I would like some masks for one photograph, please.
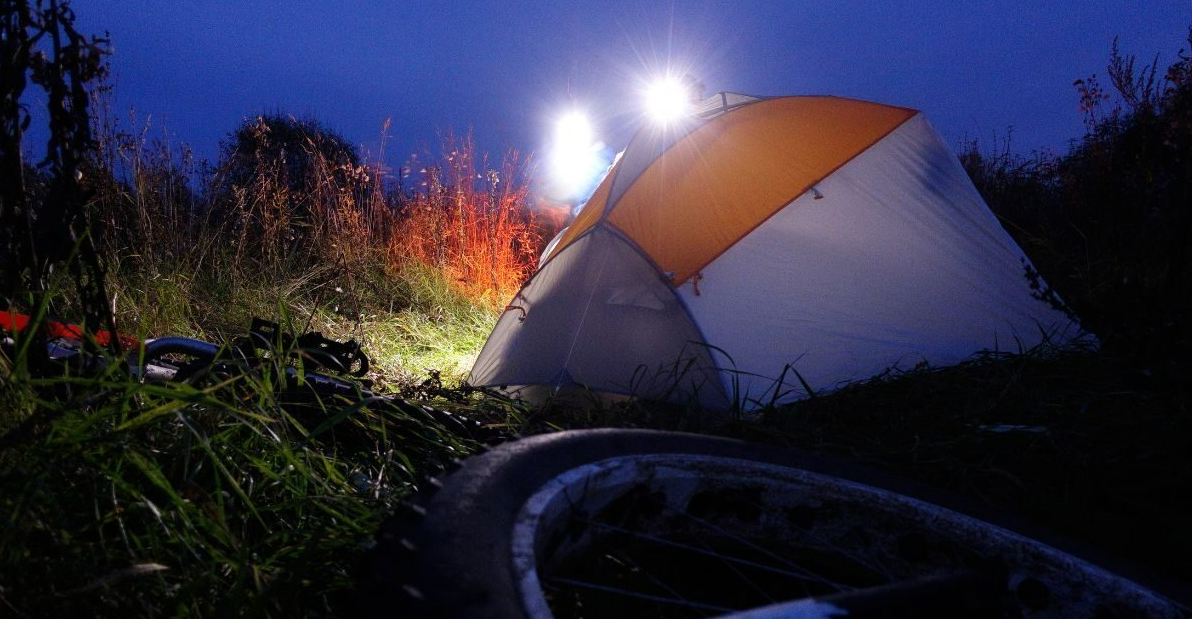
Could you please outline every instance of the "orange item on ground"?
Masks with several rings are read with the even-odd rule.
[[[52,337],[74,340],[80,342],[84,341],[86,336],[84,330],[80,326],[53,320],[47,320],[45,324],[46,334]],[[0,329],[14,333],[26,330],[30,321],[29,316],[12,312],[0,311]],[[141,342],[135,338],[117,333],[118,340],[123,348],[127,349],[140,347]],[[108,345],[112,336],[108,330],[100,330],[93,334],[95,341],[101,345]]]

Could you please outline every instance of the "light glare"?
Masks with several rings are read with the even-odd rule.
[[[585,116],[578,112],[571,112],[562,117],[556,125],[556,148],[572,151],[586,150],[592,145],[592,130],[590,124]]]
[[[665,123],[675,120],[687,114],[690,105],[688,90],[678,80],[668,77],[652,85],[647,91],[646,102],[648,112],[655,121]]]
[[[554,140],[551,157],[552,168],[551,195],[558,199],[570,199],[582,193],[590,187],[594,174],[600,169],[597,153],[599,147],[595,142],[593,130],[586,116],[579,112],[573,111],[564,115],[556,122]]]

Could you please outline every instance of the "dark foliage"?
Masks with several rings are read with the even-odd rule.
[[[838,455],[879,467],[1026,518],[1077,543],[1188,586],[1192,584],[1192,566],[1186,559],[1192,548],[1192,530],[1187,525],[1192,508],[1191,424],[1188,383],[1141,368],[1135,355],[1040,349],[1025,355],[979,357],[956,367],[899,372],[855,385],[827,397],[811,398],[781,411],[767,412],[763,424],[741,424],[737,431],[741,437]]]
[[[961,157],[979,190],[1034,261],[1043,276],[1106,345],[1168,360],[1192,345],[1192,289],[1187,278],[1192,272],[1192,214],[1192,58],[1184,50],[1160,78],[1157,59],[1139,70],[1133,57],[1121,55],[1115,42],[1107,71],[1113,94],[1106,93],[1095,76],[1075,82],[1088,131],[1063,158],[1039,155],[1027,159],[1010,153],[982,154],[974,143]]]
[[[285,240],[284,245],[293,250],[308,245],[311,239],[313,220],[322,205],[314,204],[323,189],[361,185],[356,181],[364,171],[355,147],[344,138],[312,118],[300,119],[289,114],[273,113],[247,119],[222,142],[220,157],[209,192],[210,215],[216,223],[238,229],[245,240],[259,240],[274,236]]]
[[[226,184],[246,187],[251,185],[258,171],[260,161],[276,162],[286,186],[296,192],[307,189],[312,175],[313,158],[321,156],[334,167],[360,166],[360,159],[354,146],[339,134],[322,125],[318,120],[311,118],[300,119],[284,113],[263,114],[246,121],[221,142],[220,167]]]
[[[105,271],[91,236],[94,219],[89,208],[90,195],[79,182],[95,147],[89,113],[89,86],[107,72],[104,58],[109,51],[107,38],[82,36],[73,26],[74,14],[66,0],[3,0],[0,4],[0,90],[0,253],[5,267],[0,272],[0,291],[6,307],[16,303],[36,308],[35,319],[43,318],[49,302],[50,277],[58,267],[68,266],[85,323],[116,330],[105,291]],[[27,164],[23,161],[22,138],[32,119],[22,101],[31,85],[44,92],[49,115],[49,136],[45,158],[38,166],[41,172],[32,187],[26,184]],[[33,201],[28,190],[41,188],[42,198]],[[43,364],[45,356],[35,352],[33,362]],[[45,346],[35,345],[36,352]]]

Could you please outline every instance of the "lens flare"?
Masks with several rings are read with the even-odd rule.
[[[667,77],[651,85],[646,91],[646,107],[649,114],[655,121],[663,124],[675,121],[689,113],[691,96],[689,89],[677,79],[672,77]]]
[[[598,153],[601,146],[595,139],[591,124],[584,114],[574,111],[564,115],[556,122],[554,139],[551,151],[552,175],[550,191],[551,197],[562,200],[577,198],[581,194],[590,189],[595,175],[600,169]]]
[[[588,150],[592,143],[592,131],[591,126],[586,116],[578,112],[572,112],[563,116],[556,125],[556,147],[566,150]]]

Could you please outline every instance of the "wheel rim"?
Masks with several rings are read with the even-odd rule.
[[[1037,616],[1091,616],[1106,609],[1175,617],[1184,615],[1178,608],[1146,589],[1066,553],[1010,531],[933,504],[890,491],[810,471],[744,459],[694,454],[654,454],[610,458],[569,469],[541,486],[521,508],[512,531],[512,567],[526,614],[537,619],[554,618],[560,596],[547,594],[561,587],[602,588],[601,582],[580,582],[561,575],[559,570],[626,528],[605,518],[635,493],[662,504],[652,517],[633,516],[633,534],[654,546],[674,546],[675,524],[683,535],[691,522],[736,539],[734,543],[765,558],[766,551],[757,540],[781,540],[783,551],[773,552],[761,568],[737,562],[737,558],[716,558],[739,571],[782,569],[813,583],[821,579],[828,589],[846,593],[866,586],[864,571],[876,572],[895,583],[965,571],[978,557],[1005,568],[1000,595]],[[791,551],[837,552],[855,565],[830,578],[800,564],[804,558],[781,556]],[[689,616],[743,616],[741,609],[677,597],[653,602],[682,605],[694,611]],[[762,595],[776,606],[748,612],[750,619],[793,615],[789,600],[792,596]],[[714,518],[692,515],[718,499],[726,504]],[[658,591],[605,592],[611,595],[665,598]],[[870,531],[870,541],[849,541],[851,527]],[[699,544],[675,549],[677,557],[701,553]],[[926,553],[905,546],[914,539],[926,539]],[[748,577],[726,586],[748,587]],[[831,594],[812,585],[816,596]],[[657,588],[665,594],[668,584]]]

